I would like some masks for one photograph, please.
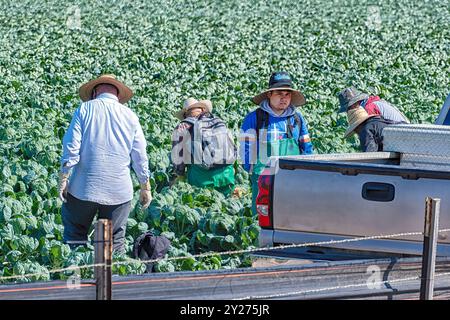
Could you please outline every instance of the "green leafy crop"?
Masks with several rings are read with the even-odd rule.
[[[181,181],[170,187],[174,174],[169,161],[172,131],[178,122],[174,115],[187,97],[212,100],[215,114],[225,120],[236,137],[244,116],[255,108],[250,99],[265,89],[271,72],[284,69],[292,75],[295,87],[304,93],[308,103],[300,109],[308,123],[315,153],[347,152],[356,151],[357,140],[343,138],[347,122],[344,115],[336,113],[338,106],[337,94],[342,88],[353,85],[372,94],[376,94],[396,105],[415,123],[433,122],[449,90],[450,58],[450,16],[447,1],[301,0],[297,1],[229,0],[106,1],[32,0],[20,1],[4,0],[0,5],[0,276],[19,275],[36,272],[44,274],[38,277],[22,277],[19,281],[66,279],[71,273],[49,274],[50,269],[93,263],[93,246],[72,250],[62,242],[61,202],[57,199],[57,182],[63,135],[80,100],[77,91],[81,84],[103,73],[114,73],[134,90],[134,97],[127,105],[138,114],[147,142],[154,200],[148,210],[143,211],[138,203],[138,181],[132,175],[136,192],[127,229],[128,255],[136,236],[147,230],[166,235],[173,243],[167,257],[186,256],[185,260],[167,261],[157,264],[157,271],[220,269],[249,266],[249,256],[218,255],[197,260],[190,256],[199,253],[256,247],[259,230],[256,219],[251,214],[248,175],[237,165],[237,182],[244,191],[242,198],[226,198],[217,191],[194,188]],[[124,264],[115,267],[114,272],[121,274],[138,274],[144,272],[141,264]],[[92,277],[92,269],[81,269],[82,277]]]

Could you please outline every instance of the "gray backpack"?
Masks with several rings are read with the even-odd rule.
[[[187,118],[182,122],[186,122],[192,125],[190,129],[191,139],[191,163],[199,165],[206,169],[211,169],[218,168],[233,164],[237,158],[237,149],[233,141],[232,136],[223,120],[209,113],[205,113],[196,118]]]

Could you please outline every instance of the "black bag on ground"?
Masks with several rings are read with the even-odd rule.
[[[164,257],[168,251],[171,244],[170,240],[163,236],[155,236],[151,231],[147,231],[136,239],[134,243],[133,250],[133,258],[143,260],[149,260],[158,259]],[[145,272],[150,273],[154,271],[154,263],[145,263],[147,267]]]

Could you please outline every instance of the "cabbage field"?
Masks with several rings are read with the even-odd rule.
[[[71,250],[62,241],[61,202],[57,196],[57,180],[63,135],[80,100],[77,92],[81,84],[103,73],[114,73],[134,90],[135,96],[127,105],[138,114],[147,139],[154,200],[148,210],[143,211],[138,203],[138,183],[133,174],[136,192],[127,232],[129,254],[134,240],[142,231],[151,230],[165,235],[173,242],[168,257],[184,256],[188,259],[158,263],[157,271],[221,269],[251,266],[249,256],[220,255],[204,258],[188,258],[197,253],[251,248],[257,246],[258,225],[251,213],[251,197],[247,174],[236,164],[238,184],[243,191],[241,197],[227,198],[215,191],[194,188],[182,181],[170,184],[174,176],[169,160],[171,133],[177,122],[174,114],[188,96],[212,100],[215,114],[226,121],[237,137],[243,117],[255,108],[250,99],[266,87],[271,72],[284,69],[292,75],[296,87],[304,93],[307,103],[301,110],[308,124],[316,153],[356,151],[358,139],[343,140],[346,123],[345,115],[338,114],[337,92],[350,85],[380,96],[398,106],[413,123],[429,123],[434,121],[450,89],[450,1],[294,0],[216,0],[110,1],[27,0],[21,1],[1,0],[0,8],[0,277],[36,273],[41,274],[17,280],[30,281],[65,278],[66,274],[50,274],[47,270],[93,263],[92,246]],[[140,274],[146,266],[134,263],[116,266],[114,272],[121,274]],[[92,277],[92,270],[83,269],[83,277]]]

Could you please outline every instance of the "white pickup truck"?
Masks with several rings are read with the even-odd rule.
[[[439,230],[450,228],[450,127],[437,125],[397,125],[388,127],[384,131],[384,149],[388,152],[333,154],[275,157],[270,159],[268,168],[259,180],[259,192],[256,204],[261,231],[259,238],[260,247],[328,241],[370,236],[417,232],[422,232],[424,227],[425,207],[425,197],[441,198]],[[375,255],[422,255],[423,236],[416,235],[387,239],[367,240],[303,248],[296,250],[301,254],[326,255],[330,252],[351,253]],[[450,256],[450,233],[439,233],[438,255]]]

